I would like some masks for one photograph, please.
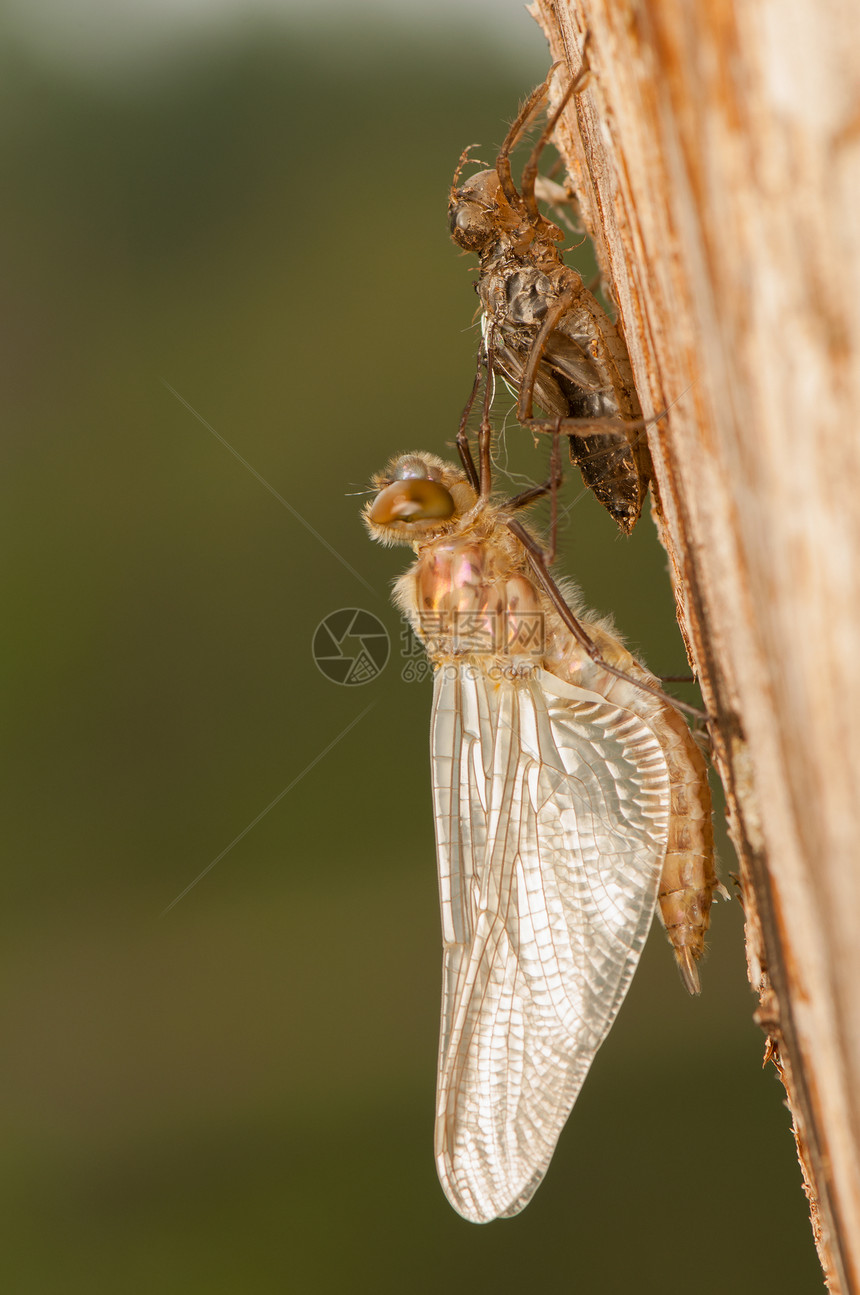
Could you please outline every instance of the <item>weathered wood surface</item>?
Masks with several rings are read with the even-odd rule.
[[[819,1253],[832,1292],[860,1292],[860,775],[860,72],[860,9],[856,4],[725,0],[535,0],[533,12],[571,74],[579,71],[586,29],[592,80],[568,108],[557,135],[620,313],[645,413],[671,408],[670,416],[649,432],[659,497],[658,525],[670,558],[682,625],[712,714],[715,758],[729,797],[732,834],[741,860],[750,978],[761,999],[759,1015],[789,1093]]]

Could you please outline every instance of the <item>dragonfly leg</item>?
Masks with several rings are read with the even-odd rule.
[[[512,511],[528,506],[549,494],[556,493],[562,481],[562,474],[560,460],[560,453],[557,448],[558,438],[556,434],[554,438],[552,457],[550,463],[550,474],[544,482],[528,488],[508,501],[506,507]],[[561,423],[562,419],[556,419],[557,423]]]
[[[480,486],[479,475],[472,455],[467,432],[467,425],[480,385],[484,361],[483,342],[478,351],[478,362],[474,382],[466,405],[460,420],[456,437],[456,444],[461,462],[471,485],[477,491]]]
[[[512,511],[525,507],[548,495],[551,501],[550,530],[550,544],[544,555],[545,566],[550,567],[555,560],[557,548],[558,494],[563,478],[560,448],[560,431],[563,420],[559,417],[556,422],[550,461],[550,473],[547,480],[522,492],[508,501],[507,508]]]
[[[576,301],[577,294],[571,286],[560,293],[547,309],[545,316],[531,346],[520,384],[517,405],[517,419],[525,426],[535,426],[537,430],[547,430],[552,424],[546,424],[541,420],[535,419],[533,411],[534,391],[537,374],[549,336],[574,305]]]
[[[496,159],[496,171],[505,197],[510,205],[516,210],[522,210],[522,200],[512,177],[510,158],[510,153],[537,112],[547,93],[551,77],[561,64],[556,62],[550,70],[545,81],[533,91],[520,110],[503,143]]]
[[[492,464],[491,453],[492,431],[490,416],[493,394],[494,352],[492,328],[490,329],[484,344],[486,360],[487,376],[482,404],[482,416],[478,434],[479,464],[479,493],[482,498],[486,498],[490,495],[492,487]]]
[[[535,224],[540,220],[535,194],[535,185],[540,157],[555,130],[559,120],[570,99],[584,90],[592,76],[587,54],[588,34],[587,31],[581,57],[581,65],[579,75],[571,80],[554,112],[550,115],[542,132],[522,172],[520,181],[523,203]],[[548,88],[549,76],[544,87]]]
[[[507,527],[523,544],[529,564],[538,583],[552,603],[566,627],[594,663],[614,676],[697,718],[708,718],[707,714],[665,693],[656,685],[635,677],[607,662],[568,606],[563,595],[549,572],[543,551],[538,543],[516,518],[507,518],[504,523]]]

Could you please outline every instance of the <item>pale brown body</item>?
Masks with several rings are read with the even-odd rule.
[[[386,543],[410,543],[418,559],[395,585],[395,598],[437,667],[466,658],[478,662],[482,670],[510,676],[537,666],[564,682],[580,687],[641,718],[654,734],[667,764],[670,787],[669,833],[659,893],[659,910],[686,986],[692,994],[700,991],[696,963],[702,955],[713,893],[718,884],[714,868],[711,804],[704,759],[681,716],[668,702],[641,689],[632,680],[654,685],[657,681],[618,641],[607,622],[587,616],[574,604],[573,611],[607,664],[623,670],[631,680],[618,679],[590,658],[572,636],[554,606],[534,581],[523,545],[500,520],[505,506],[492,500],[479,500],[461,471],[427,454],[408,457],[425,462],[436,478],[418,484],[432,492],[436,482],[452,499],[451,515],[399,522],[385,498],[412,484],[396,479],[398,459],[374,483],[383,492],[364,515],[372,535]],[[526,632],[538,613],[543,632],[539,642]]]

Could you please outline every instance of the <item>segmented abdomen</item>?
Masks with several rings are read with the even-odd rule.
[[[686,987],[694,995],[701,991],[696,963],[704,952],[705,936],[709,926],[712,897],[719,884],[715,873],[711,798],[704,758],[683,720],[667,706],[663,708],[661,719],[671,788],[671,812],[667,848],[658,895],[659,911]]]

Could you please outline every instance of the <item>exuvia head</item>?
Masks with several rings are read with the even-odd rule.
[[[473,175],[460,186],[450,188],[448,209],[449,229],[453,241],[464,250],[482,253],[506,234],[515,232],[522,225],[522,218],[509,204],[504,194],[497,172],[493,170],[484,170]]]

